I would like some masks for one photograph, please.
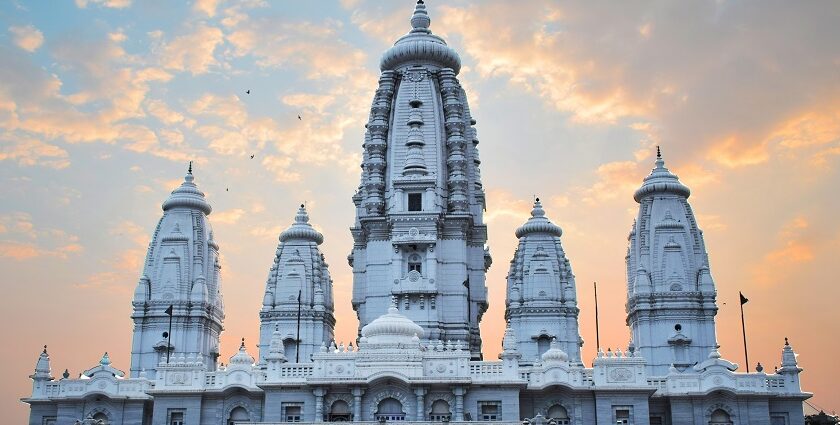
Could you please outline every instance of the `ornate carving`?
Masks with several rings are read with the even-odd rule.
[[[627,368],[619,367],[621,368],[616,368],[612,369],[609,373],[610,382],[626,382],[631,381],[633,377],[633,373],[631,369]]]

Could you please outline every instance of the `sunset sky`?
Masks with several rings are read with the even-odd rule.
[[[326,237],[322,247],[334,278],[338,341],[353,340],[357,324],[350,305],[352,277],[346,258],[352,247],[353,193],[358,184],[364,127],[377,81],[379,55],[408,29],[413,0],[247,1],[200,0],[180,5],[164,0],[92,0],[25,2],[0,2],[0,258],[2,341],[0,407],[6,423],[24,423],[29,408],[17,400],[31,393],[30,375],[43,345],[48,343],[55,377],[68,368],[73,376],[96,363],[106,350],[117,368],[129,370],[131,298],[162,201],[178,185],[192,159],[196,181],[214,207],[210,220],[221,248],[226,316],[222,348],[225,363],[243,337],[256,355],[259,308],[279,233],[292,222],[298,203],[307,202],[312,222]],[[692,190],[691,203],[703,230],[718,291],[718,336],[723,356],[744,366],[737,291],[751,299],[746,306],[751,370],[759,360],[770,372],[779,363],[785,336],[800,355],[803,389],[815,393],[812,404],[840,410],[837,309],[840,282],[840,2],[835,1],[457,1],[428,0],[433,29],[462,55],[461,76],[477,121],[493,265],[488,274],[491,306],[482,323],[485,355],[492,360],[500,350],[507,266],[516,245],[514,229],[527,219],[534,195],[541,197],[549,218],[564,229],[562,242],[577,279],[584,363],[590,365],[595,352],[593,281],[599,281],[602,346],[626,348],[624,259],[628,233],[638,207],[631,196],[653,165],[656,145],[660,145],[668,167]]]

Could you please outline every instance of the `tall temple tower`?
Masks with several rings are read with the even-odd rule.
[[[429,30],[430,22],[424,3],[419,0],[410,21],[413,28],[384,53],[380,63],[381,73],[365,135],[361,183],[353,198],[357,219],[351,230],[354,240],[353,251],[348,258],[354,273],[353,307],[357,312],[360,329],[381,315],[395,299],[402,313],[425,329],[425,340],[459,340],[467,342],[474,358],[481,357],[480,320],[487,307],[485,273],[491,261],[485,247],[488,233],[482,217],[486,204],[479,173],[478,140],[464,91],[456,77],[461,67],[459,55]]]
[[[666,375],[672,365],[680,371],[705,360],[717,346],[714,318],[717,312],[715,285],[710,274],[709,261],[702,235],[687,199],[691,191],[678,178],[667,169],[658,148],[655,167],[633,196],[640,205],[638,217],[629,235],[629,245],[626,260],[628,284],[627,322],[631,329],[632,343],[647,361],[648,375]]]
[[[507,295],[505,317],[518,340],[518,349],[522,356],[521,364],[530,364],[539,360],[541,355],[550,349],[553,340],[566,353],[571,362],[580,362],[580,349],[582,342],[579,332],[575,279],[561,243],[562,229],[546,218],[541,203],[537,197],[530,219],[515,231],[519,243],[512,260],[507,278]]]
[[[210,371],[214,369],[219,355],[219,336],[223,329],[224,309],[220,288],[219,247],[214,240],[208,217],[212,209],[195,183],[191,165],[184,181],[162,205],[164,213],[156,227],[147,252],[142,276],[137,285],[132,303],[134,327],[130,374],[136,378],[144,369],[149,378],[154,378],[158,363],[167,359],[167,337],[163,334],[169,331],[170,311],[172,323],[170,354],[198,356]]]
[[[274,260],[269,272],[260,318],[260,363],[264,363],[269,353],[273,338],[282,341],[283,350],[288,361],[310,362],[310,355],[317,352],[322,344],[329,345],[333,339],[335,322],[332,281],[323,255],[318,247],[323,241],[323,236],[310,225],[308,213],[302,203],[292,225],[281,233]]]

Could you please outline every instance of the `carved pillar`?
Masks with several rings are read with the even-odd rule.
[[[374,215],[382,215],[385,204],[384,198],[387,139],[389,124],[389,118],[392,99],[394,93],[395,75],[394,71],[383,71],[379,81],[379,87],[376,92],[371,110],[370,119],[368,123],[368,131],[371,139],[365,143],[365,151],[367,158],[364,168],[367,173],[367,177],[364,186],[366,190],[367,198],[364,203],[368,213]]]
[[[463,213],[468,211],[469,201],[467,195],[468,186],[466,147],[464,112],[464,103],[461,98],[462,90],[453,70],[448,68],[440,69],[439,77],[442,95],[447,138],[446,143],[447,153],[446,162],[449,172],[447,177],[448,191],[448,206],[450,212]]]
[[[327,391],[323,388],[316,388],[312,391],[315,396],[315,415],[314,422],[323,422],[324,410],[323,402],[323,398]]]
[[[463,387],[453,387],[452,389],[455,399],[454,422],[464,421],[464,411],[463,398],[466,391]]]
[[[364,389],[359,387],[351,388],[351,392],[354,398],[353,413],[353,422],[358,422],[362,421],[362,396],[364,393]]]
[[[424,409],[425,405],[424,401],[424,397],[426,393],[426,388],[415,388],[414,392],[416,396],[416,421],[425,421],[425,414]]]

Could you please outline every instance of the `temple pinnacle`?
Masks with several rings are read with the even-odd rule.
[[[189,161],[188,172],[188,174],[192,175],[192,161]]]
[[[657,151],[657,159],[661,159],[661,155],[660,146],[657,145],[656,149]]]

